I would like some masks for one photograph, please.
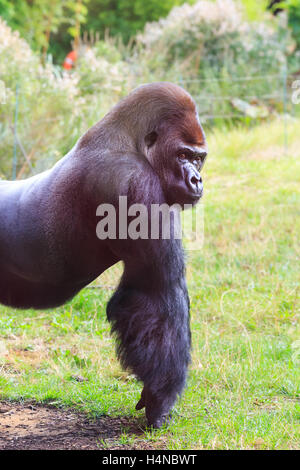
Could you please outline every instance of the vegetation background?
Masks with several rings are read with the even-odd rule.
[[[300,129],[299,106],[291,98],[300,77],[300,1],[212,0],[191,1],[173,0],[117,0],[0,0],[0,179],[23,178],[48,168],[71,148],[82,133],[99,119],[123,96],[140,83],[166,79],[184,86],[195,98],[209,142],[210,156],[205,169],[205,241],[203,251],[188,253],[188,281],[192,304],[193,358],[187,391],[175,410],[174,418],[168,429],[145,432],[142,438],[124,430],[117,443],[108,441],[100,444],[137,447],[143,441],[157,448],[299,448],[300,391],[299,266]],[[105,305],[123,268],[117,265],[65,306],[48,312],[20,311],[0,307],[0,396],[14,401],[28,399],[81,409],[94,416],[108,415],[143,416],[133,410],[141,389],[136,379],[119,368],[105,315]],[[62,69],[63,60],[73,47],[79,52],[76,64],[71,70]]]

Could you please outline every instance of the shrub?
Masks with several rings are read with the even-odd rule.
[[[16,87],[19,86],[18,101],[18,114],[17,129],[19,140],[33,168],[37,167],[36,171],[48,167],[49,163],[58,159],[69,147],[76,140],[80,110],[74,103],[78,96],[79,90],[77,84],[79,78],[75,75],[62,74],[56,67],[49,63],[42,67],[39,57],[33,53],[26,42],[20,38],[18,32],[13,32],[0,18],[0,77],[5,93],[5,99],[0,107],[0,174],[10,177],[11,173],[13,149],[13,131],[16,102]],[[18,147],[18,164],[17,173],[28,174],[29,167],[19,146]]]
[[[238,97],[247,101],[254,99],[268,102],[282,91],[282,84],[279,77],[285,60],[287,41],[286,35],[281,34],[275,19],[268,12],[260,23],[247,21],[241,7],[234,0],[218,0],[214,2],[202,0],[192,5],[187,4],[173,9],[166,18],[146,25],[144,32],[137,37],[139,53],[145,68],[149,68],[155,74],[167,69],[167,77],[173,76],[176,81],[181,81],[198,99],[202,115],[226,115],[234,112],[231,97]]]

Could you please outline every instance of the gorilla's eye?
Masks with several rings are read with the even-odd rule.
[[[188,159],[187,158],[186,154],[182,153],[181,153],[178,158],[182,160]]]
[[[193,161],[197,164],[201,163],[202,159],[200,155],[198,154],[193,156]]]

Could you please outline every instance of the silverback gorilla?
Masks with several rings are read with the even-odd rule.
[[[120,238],[100,240],[96,235],[97,216],[96,211],[99,204],[108,203],[117,207],[120,195],[127,196],[128,204],[140,203],[150,208],[151,204],[194,204],[200,199],[203,189],[200,173],[207,153],[205,139],[192,97],[180,87],[164,81],[140,86],[117,104],[104,118],[85,133],[70,152],[49,170],[25,180],[0,182],[0,303],[17,308],[51,308],[63,304],[112,265],[121,260],[124,262],[124,272],[117,289],[107,305],[107,316],[117,340],[117,353],[123,367],[131,370],[144,385],[136,410],[145,407],[148,426],[159,427],[165,421],[185,383],[190,354],[189,302],[185,279],[184,255],[180,239],[140,239]]]

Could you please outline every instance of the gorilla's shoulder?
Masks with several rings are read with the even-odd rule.
[[[126,159],[119,161],[118,170],[118,175],[117,177],[119,181],[126,181],[126,189],[125,191],[132,203],[142,203],[146,204],[158,202],[163,202],[164,198],[160,178],[149,162],[143,155],[137,154],[131,154],[128,158],[128,162]],[[123,171],[125,177],[123,179]]]

